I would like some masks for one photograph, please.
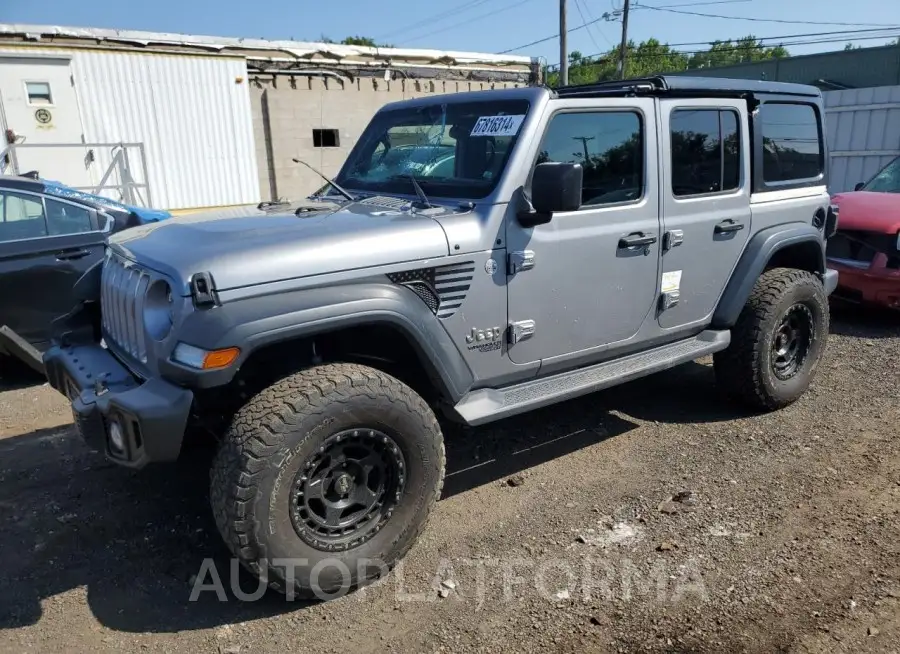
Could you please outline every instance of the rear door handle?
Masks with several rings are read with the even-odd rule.
[[[718,234],[736,232],[744,229],[744,225],[745,224],[728,219],[717,224],[714,231]]]
[[[642,233],[635,233],[619,239],[619,248],[621,249],[639,246],[647,246],[657,242],[657,237],[653,235],[646,235]]]
[[[60,261],[80,259],[89,255],[91,251],[84,249],[75,249],[71,250],[66,250],[56,253],[56,259]]]

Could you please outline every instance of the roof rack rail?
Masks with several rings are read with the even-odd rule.
[[[632,95],[657,93],[668,90],[668,85],[664,77],[652,77],[650,78],[637,78],[633,79],[592,83],[588,84],[564,86],[556,89],[558,97],[595,97],[605,95]]]
[[[814,86],[801,84],[756,80],[674,75],[658,76],[559,87],[554,90],[558,98],[585,98],[610,96],[665,95],[688,97],[747,97],[757,93],[791,95],[814,97],[821,95],[821,91]]]

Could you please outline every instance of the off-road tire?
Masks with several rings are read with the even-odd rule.
[[[378,579],[405,555],[421,532],[444,484],[445,455],[442,433],[432,410],[418,394],[395,378],[372,368],[354,364],[328,364],[310,368],[286,377],[255,395],[237,412],[214,459],[211,474],[211,502],[216,524],[233,555],[248,569],[274,589],[299,597],[331,598]],[[291,491],[297,470],[333,433],[365,426],[389,433],[405,457],[406,481],[394,511],[381,530],[357,547],[339,551],[323,551],[301,539],[291,520]],[[272,565],[275,559],[307,560],[290,576],[283,565]],[[350,573],[350,578],[327,561],[339,560]],[[381,565],[367,566],[360,561],[378,560]],[[317,574],[311,572],[322,561]]]
[[[822,282],[814,273],[788,268],[775,268],[765,272],[757,281],[732,331],[731,343],[728,348],[714,355],[714,365],[718,385],[732,398],[755,410],[775,410],[793,403],[807,390],[826,346],[830,320],[828,300]],[[813,318],[813,329],[808,351],[802,365],[790,379],[782,380],[776,376],[773,365],[773,344],[780,322],[789,310],[798,304],[802,304]]]

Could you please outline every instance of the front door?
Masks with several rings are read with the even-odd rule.
[[[16,146],[7,165],[2,168],[5,173],[24,173],[35,170],[44,178],[57,180],[74,187],[90,187],[94,183],[91,177],[92,159],[88,150],[84,146],[83,131],[69,58],[32,55],[13,55],[1,54],[0,59],[0,113],[5,142],[12,136]]]
[[[664,174],[662,178],[663,218],[666,246],[662,258],[661,292],[677,303],[661,304],[659,323],[663,329],[686,328],[707,324],[747,242],[751,229],[750,192],[750,150],[747,123],[746,102],[742,100],[674,99],[661,101],[660,106]]]
[[[79,205],[26,192],[0,190],[0,322],[40,349],[44,349],[49,342],[51,321],[74,308],[76,303],[72,293],[74,284],[93,264],[102,259],[106,236],[101,232],[98,215],[94,211]]]
[[[575,365],[594,359],[604,347],[634,337],[648,317],[652,318],[657,294],[660,235],[655,104],[654,99],[605,99],[603,109],[596,108],[596,100],[575,100],[552,102],[543,121],[543,136],[534,158],[535,164],[548,161],[581,163],[584,169],[583,205],[578,211],[554,214],[550,223],[523,229],[513,217],[507,221],[507,247],[514,261],[521,252],[533,253],[533,267],[508,277],[508,309],[511,323],[534,320],[534,334],[509,346],[510,360],[519,364],[558,357]]]

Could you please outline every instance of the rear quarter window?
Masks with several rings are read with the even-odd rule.
[[[762,138],[762,169],[764,183],[793,182],[816,179],[824,172],[824,150],[822,140],[822,132],[818,111],[814,105],[806,103],[766,102],[759,107],[759,122]]]

